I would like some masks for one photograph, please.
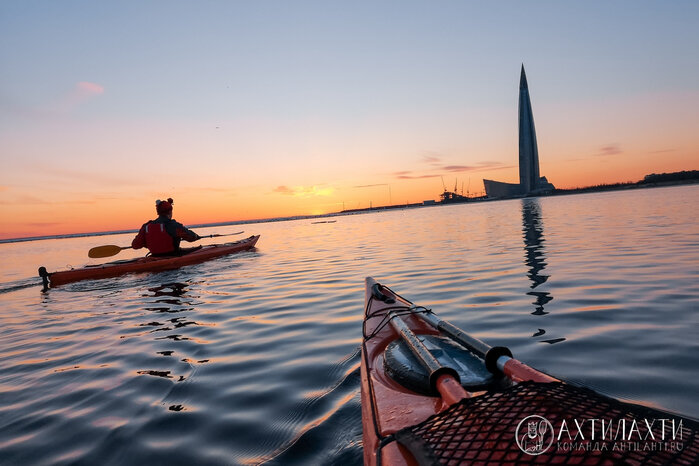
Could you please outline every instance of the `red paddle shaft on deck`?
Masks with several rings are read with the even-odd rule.
[[[458,373],[452,368],[441,365],[405,323],[405,322],[392,311],[388,315],[392,326],[399,334],[406,343],[411,351],[428,371],[429,375],[430,386],[440,394],[445,403],[451,405],[471,395],[460,385]]]
[[[472,352],[485,360],[486,366],[491,373],[501,372],[511,379],[516,382],[528,381],[543,382],[554,382],[558,380],[536,370],[513,358],[509,349],[505,347],[491,347],[485,343],[478,339],[470,336],[460,329],[452,324],[439,318],[432,313],[420,313],[419,316],[425,321],[439,331],[444,333],[467,348]]]

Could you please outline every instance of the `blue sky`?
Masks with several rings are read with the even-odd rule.
[[[699,123],[699,2],[562,2],[394,2],[262,1],[146,2],[24,1],[0,3],[0,136],[5,141],[0,153],[5,170],[0,177],[0,206],[11,214],[24,208],[39,185],[64,203],[87,197],[148,199],[158,192],[184,189],[188,195],[209,189],[256,191],[291,210],[275,188],[327,186],[336,194],[334,200],[318,199],[318,204],[367,202],[364,194],[349,192],[351,186],[390,183],[397,197],[438,195],[441,183],[413,184],[394,178],[399,171],[437,175],[424,161],[438,156],[445,166],[500,167],[491,173],[459,173],[479,183],[483,176],[510,181],[516,174],[516,95],[521,62],[527,69],[540,147],[542,173],[561,186],[618,181],[620,167],[629,167],[630,178],[652,170],[696,169],[698,141],[692,131]],[[595,170],[575,168],[577,159],[598,163],[600,152],[619,157]],[[668,151],[667,166],[651,163],[653,151]],[[233,218],[256,213],[252,207],[245,213],[234,209],[226,214]],[[308,200],[299,213],[317,210]],[[259,207],[259,214],[274,215],[273,209]]]

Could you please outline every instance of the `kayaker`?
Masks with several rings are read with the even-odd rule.
[[[160,200],[156,200],[156,210],[159,218],[148,222],[143,225],[132,242],[133,249],[138,249],[147,247],[152,255],[158,256],[165,255],[178,255],[191,251],[185,250],[180,248],[180,243],[183,239],[189,242],[196,241],[200,239],[199,235],[188,229],[180,223],[172,219],[173,206],[174,202],[171,197],[164,201]]]

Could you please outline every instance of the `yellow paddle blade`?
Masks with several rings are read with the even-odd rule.
[[[122,249],[126,249],[128,247],[121,247],[114,245],[107,245],[95,247],[89,250],[88,255],[91,258],[100,258],[113,256],[119,253]]]

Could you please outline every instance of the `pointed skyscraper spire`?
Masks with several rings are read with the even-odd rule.
[[[539,181],[539,169],[538,150],[532,110],[526,77],[523,64],[522,64],[520,81],[519,98],[519,160],[520,182],[525,194],[531,192],[537,188]]]
[[[520,85],[519,84],[520,89],[527,89],[528,91],[528,86],[527,82],[526,75],[523,64],[522,62],[521,68]]]

